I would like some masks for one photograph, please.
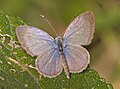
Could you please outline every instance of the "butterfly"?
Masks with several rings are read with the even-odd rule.
[[[20,43],[22,48],[32,57],[37,56],[36,61],[36,68],[39,73],[45,77],[46,77],[52,78],[57,76],[62,72],[63,68],[68,79],[70,78],[70,73],[79,73],[86,69],[88,65],[90,62],[90,56],[88,51],[83,47],[81,46],[89,45],[91,42],[93,37],[95,24],[94,20],[94,16],[92,12],[91,11],[87,11],[76,17],[70,24],[67,28],[63,36],[57,35],[56,38],[54,38],[44,31],[35,27],[31,26],[25,26],[25,25],[17,27],[16,29],[16,33],[18,40]]]

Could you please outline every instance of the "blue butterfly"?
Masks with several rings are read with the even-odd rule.
[[[87,11],[76,17],[70,24],[67,28],[63,36],[57,35],[55,39],[47,33],[44,31],[32,26],[20,26],[16,28],[16,33],[18,40],[21,44],[22,48],[30,55],[33,56],[31,57],[37,56],[36,63],[36,67],[39,73],[46,77],[48,77],[50,78],[58,76],[62,71],[64,69],[66,75],[69,80],[70,76],[70,73],[79,73],[83,71],[87,67],[90,62],[90,56],[87,50],[83,47],[82,46],[90,44],[93,37],[94,29],[95,26],[93,13],[89,11]]]

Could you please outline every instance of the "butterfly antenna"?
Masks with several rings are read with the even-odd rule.
[[[55,33],[57,36],[58,34],[50,23],[45,17],[44,15],[40,15],[48,24],[52,29]]]

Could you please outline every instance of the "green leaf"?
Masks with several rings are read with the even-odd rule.
[[[35,57],[33,58],[27,54],[26,53],[20,46],[20,45],[17,40],[15,31],[16,27],[22,25],[26,25],[26,24],[21,18],[12,16],[12,15],[5,13],[1,11],[0,14],[0,89],[113,89],[112,85],[108,84],[103,78],[101,78],[95,70],[87,68],[86,70],[81,73],[77,74],[71,74],[71,79],[67,79],[64,73],[64,72],[57,77],[55,78],[50,78],[52,79],[41,77],[40,75],[35,68]]]

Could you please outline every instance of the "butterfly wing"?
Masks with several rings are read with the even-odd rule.
[[[57,47],[55,43],[53,38],[50,35],[43,31],[37,28],[30,26],[21,26],[16,29],[16,31],[17,37],[19,41],[20,42],[23,49],[27,51],[26,52],[32,56],[38,56],[36,60],[36,67],[38,71],[39,72],[43,75],[49,77],[54,77],[61,73],[63,68],[62,67],[60,63],[60,58],[59,51],[55,48]]]
[[[34,56],[38,56],[42,50],[46,49],[47,48],[51,48],[53,46],[54,42],[53,43],[54,40],[49,34],[35,27],[29,26],[20,26],[16,28],[16,33],[18,40],[21,44],[22,47],[29,55]]]
[[[80,45],[86,45],[90,44],[93,37],[94,29],[94,18],[93,13],[88,11],[89,12],[86,12],[82,14],[73,20],[73,21],[68,27],[66,30],[65,35],[64,33],[63,39],[64,51],[65,57],[67,61],[69,69],[69,71],[73,73],[77,73],[83,71],[88,65],[90,61],[90,56],[87,50]]]
[[[87,50],[81,46],[79,45],[68,45],[68,46],[64,48],[64,53],[68,66],[70,72],[73,73],[78,73],[84,70],[84,68],[85,70],[88,65],[90,61],[90,56]]]
[[[36,63],[37,70],[39,71],[39,73],[46,77],[53,78],[51,77],[55,77],[61,73],[63,68],[61,63],[60,60],[59,50],[55,49],[50,49],[52,50],[46,50],[42,53],[44,54],[40,54],[37,58]]]
[[[94,27],[94,17],[92,12],[88,11],[84,13],[83,13],[79,16],[74,19],[72,23],[68,26],[63,37],[64,39],[64,43],[65,45],[70,44],[68,45],[73,44],[86,45],[90,44],[93,37],[94,29],[95,25]]]

